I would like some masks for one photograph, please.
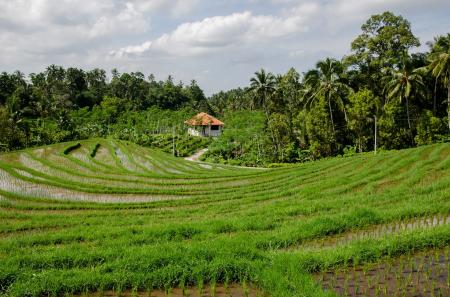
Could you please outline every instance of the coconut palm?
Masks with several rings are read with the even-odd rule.
[[[316,92],[316,87],[318,83],[319,79],[319,71],[315,69],[311,70],[310,70],[304,74],[302,87],[300,91],[302,103],[304,104],[304,107],[309,107],[310,104],[314,101]]]
[[[447,34],[447,36],[441,36],[435,39],[431,54],[429,55],[429,59],[430,63],[428,67],[434,77],[438,80],[442,81],[447,87],[448,99],[447,97],[448,111],[448,126],[450,130],[450,34]]]
[[[409,101],[412,93],[418,93],[423,90],[425,86],[423,82],[421,69],[414,69],[410,61],[409,56],[405,55],[402,60],[402,61],[397,69],[387,69],[387,75],[385,75],[383,79],[385,83],[384,91],[387,95],[387,99],[390,100],[395,98],[406,105],[408,127],[409,129],[410,135],[412,138],[412,132],[410,116],[409,105]]]
[[[266,118],[267,123],[269,123],[269,110],[268,106],[269,102],[268,102],[270,97],[274,92],[276,88],[277,82],[276,78],[271,72],[267,73],[263,68],[259,72],[255,72],[255,77],[250,79],[250,86],[249,90],[255,93],[256,97],[258,101],[258,104],[263,106]],[[276,154],[277,152],[277,147],[274,134],[272,130],[273,129],[269,129],[274,147]]]
[[[275,91],[276,85],[276,80],[275,76],[271,73],[267,73],[263,68],[259,72],[255,72],[255,77],[250,79],[250,91],[254,91],[257,96],[258,104],[263,107],[266,115],[267,121],[269,117],[268,101],[271,94]]]
[[[306,104],[311,104],[318,96],[322,95],[327,101],[328,103],[331,125],[334,134],[335,128],[332,106],[333,100],[344,113],[345,118],[347,121],[347,117],[343,100],[342,93],[351,91],[351,88],[347,84],[343,82],[342,76],[344,72],[344,68],[340,62],[334,59],[327,58],[327,59],[318,62],[316,66],[317,70],[309,73],[305,76],[306,80],[306,85],[310,86],[309,90],[305,90],[306,100]],[[311,87],[315,90],[311,93]]]

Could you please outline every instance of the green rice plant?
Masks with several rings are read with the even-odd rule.
[[[450,262],[447,266],[447,286],[450,287]]]
[[[98,289],[99,295],[100,297],[104,297],[105,295],[105,290],[103,282],[102,285],[101,283]]]
[[[190,296],[190,292],[188,288],[184,287],[181,287],[182,291],[182,296],[184,297],[188,297]]]
[[[199,296],[203,296],[204,288],[204,281],[202,277],[199,277],[198,281],[197,279],[197,288]]]
[[[241,281],[243,293],[245,297],[248,297],[249,295],[249,288],[248,286],[246,277],[244,277]]]
[[[138,297],[138,290],[136,286],[133,286],[131,290],[131,297]]]
[[[62,295],[69,291],[78,296],[83,292],[121,290],[126,293],[141,290],[183,288],[197,285],[202,291],[205,282],[212,288],[222,286],[231,293],[230,285],[237,283],[250,293],[250,283],[273,296],[326,296],[331,293],[320,289],[311,274],[318,272],[318,283],[323,282],[324,272],[338,270],[348,275],[345,285],[348,295],[354,292],[349,285],[358,275],[364,275],[367,283],[374,287],[391,275],[400,283],[403,279],[398,269],[388,266],[378,276],[372,277],[370,270],[389,258],[392,263],[399,257],[436,247],[429,259],[437,260],[442,247],[448,247],[450,205],[447,198],[450,189],[448,156],[449,146],[444,144],[374,155],[359,155],[349,158],[332,158],[291,167],[271,169],[249,169],[218,165],[201,166],[154,150],[119,141],[93,139],[80,142],[82,146],[66,155],[61,153],[69,144],[61,144],[0,155],[0,289],[10,296],[25,296]],[[403,260],[402,269],[420,270],[425,260],[416,265],[410,260]],[[340,280],[330,277],[327,285],[331,290]],[[90,155],[99,143],[95,158]],[[405,278],[415,284],[419,278]],[[385,295],[387,288],[383,285],[380,292]],[[432,174],[436,176],[435,182],[429,183]]]
[[[114,290],[116,297],[121,297],[125,296],[123,294],[123,289],[121,285],[118,285]]]
[[[211,297],[216,297],[216,280],[213,278],[210,283],[210,293]]]

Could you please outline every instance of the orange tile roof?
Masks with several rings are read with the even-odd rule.
[[[212,116],[206,113],[202,112],[201,112],[185,122],[186,124],[194,126],[204,126],[213,125],[224,126],[224,123]]]

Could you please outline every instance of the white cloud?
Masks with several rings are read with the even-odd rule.
[[[0,0],[0,21],[3,23],[8,23],[19,28],[26,28],[38,30],[50,24],[64,26],[72,26],[82,24],[89,21],[103,11],[113,8],[113,3],[110,1],[94,2],[96,1],[76,1],[64,0],[60,1],[54,0],[20,0],[14,1]]]
[[[319,7],[312,5],[307,5],[291,11],[290,14],[284,17],[279,17],[271,15],[253,15],[250,11],[223,16],[218,16],[206,18],[201,21],[184,23],[178,26],[175,30],[170,33],[164,34],[157,39],[144,42],[140,45],[124,47],[116,51],[111,52],[112,55],[119,57],[135,54],[142,54],[149,51],[157,52],[175,56],[187,56],[203,54],[220,50],[226,50],[229,46],[246,44],[252,42],[262,42],[295,33],[307,30],[307,24],[308,16]]]
[[[301,72],[309,69],[320,59],[329,56],[339,58],[349,52],[351,41],[361,32],[360,26],[370,15],[389,10],[402,15],[411,21],[413,31],[421,40],[423,44],[437,35],[447,33],[450,27],[450,0],[243,0],[22,0],[0,0],[0,71],[11,71],[19,69],[27,73],[41,71],[50,64],[88,68],[94,67],[117,68],[121,71],[141,71],[148,74],[149,70],[162,79],[171,73],[178,79],[189,80],[196,77],[207,93],[218,90],[247,84],[249,78],[255,70],[264,67],[279,74],[294,66]],[[113,55],[108,55],[113,50]]]
[[[383,10],[405,8],[409,10],[424,9],[424,5],[428,9],[436,5],[444,5],[449,2],[445,0],[428,0],[426,1],[420,0],[355,0],[334,0],[327,5],[337,14],[345,16],[354,13],[368,13],[373,12],[379,10]]]
[[[150,26],[149,18],[136,9],[133,3],[110,0],[100,1],[50,0],[20,0],[14,1],[0,0],[0,38],[2,45],[1,56],[15,56],[19,59],[28,56],[49,56],[53,58],[57,54],[80,54],[91,49],[106,38],[113,36],[134,35],[140,34],[149,30]]]
[[[299,57],[300,57],[305,54],[305,50],[301,49],[296,49],[298,50],[293,50],[288,53],[289,57],[294,57],[292,58]]]
[[[140,33],[145,32],[149,29],[150,25],[144,16],[141,12],[137,11],[132,3],[127,2],[124,8],[116,14],[111,16],[106,16],[104,15],[99,18],[90,29],[88,35],[90,37],[95,37],[104,35],[115,34],[125,31],[126,32]]]
[[[145,12],[166,11],[172,16],[176,17],[180,16],[185,15],[193,11],[194,7],[195,9],[199,3],[199,0],[174,0],[170,1],[164,0],[131,0],[131,4],[132,3],[136,6],[138,10]]]

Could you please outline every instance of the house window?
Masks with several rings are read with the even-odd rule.
[[[219,126],[217,125],[212,125],[211,128],[211,130],[219,130]]]

